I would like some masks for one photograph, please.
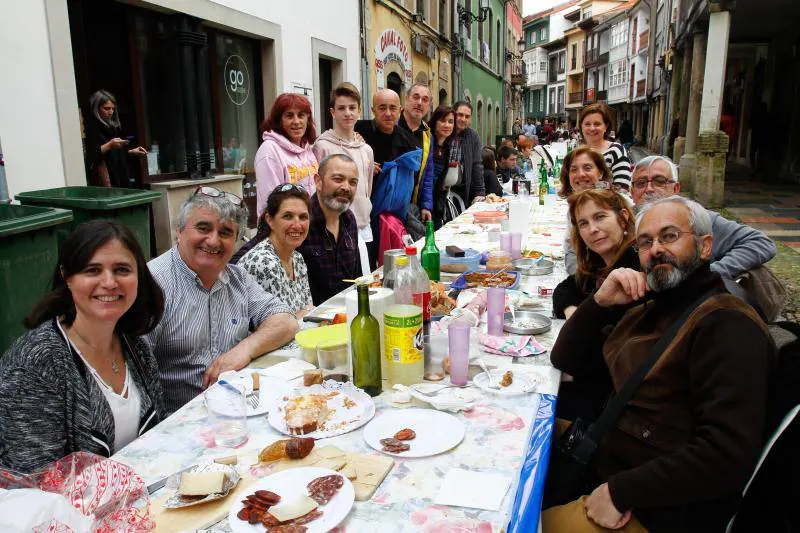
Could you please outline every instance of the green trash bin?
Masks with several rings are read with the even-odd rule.
[[[21,322],[32,308],[50,289],[58,257],[57,230],[66,227],[73,217],[71,211],[59,209],[13,205],[0,205],[0,357],[16,338],[26,331]]]
[[[77,225],[93,219],[114,219],[127,225],[132,231],[142,247],[145,256],[149,259],[151,254],[150,204],[161,197],[161,192],[144,190],[85,186],[71,186],[65,187],[26,192],[15,195],[15,199],[24,205],[70,209],[73,213],[73,223],[59,231],[58,240],[59,246]]]

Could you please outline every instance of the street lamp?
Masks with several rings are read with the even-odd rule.
[[[457,4],[457,8],[458,18],[461,25],[467,26],[474,22],[484,22],[488,16],[489,6],[489,0],[479,0],[479,13],[477,16],[470,10],[468,10],[460,4]]]
[[[517,43],[518,47],[518,51],[520,55],[522,55],[526,49],[526,45],[525,41],[523,37],[521,37]]]

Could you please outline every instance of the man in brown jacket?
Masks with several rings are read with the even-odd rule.
[[[604,360],[617,392],[646,358],[650,347],[695,299],[715,287],[721,291],[697,307],[642,382],[612,431],[603,439],[596,453],[595,471],[602,483],[589,495],[568,504],[548,509],[542,515],[543,532],[619,531],[723,531],[762,448],[769,374],[774,362],[774,347],[765,327],[754,310],[738,298],[726,293],[720,276],[709,269],[712,246],[711,223],[706,210],[693,201],[675,196],[651,202],[636,215],[636,241],[643,272],[622,268],[611,273],[592,298],[588,298],[563,326],[552,352],[552,363],[566,373],[577,374],[595,357]],[[603,335],[604,326],[619,322],[606,340]]]

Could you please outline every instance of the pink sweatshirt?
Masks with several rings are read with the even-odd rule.
[[[311,197],[315,192],[314,176],[318,168],[318,163],[310,145],[300,146],[294,144],[278,132],[267,131],[262,134],[263,141],[256,153],[254,163],[256,176],[257,194],[257,213],[259,217],[264,213],[269,195],[278,185],[285,183],[292,183],[303,186]]]
[[[355,161],[358,168],[358,183],[355,196],[350,210],[354,213],[359,229],[369,225],[372,205],[370,200],[372,189],[374,155],[372,148],[362,140],[355,140],[347,141],[337,136],[333,129],[329,129],[318,138],[313,146],[313,151],[319,162],[329,155],[342,153],[348,155]]]

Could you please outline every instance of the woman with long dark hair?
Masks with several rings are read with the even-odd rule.
[[[452,107],[441,105],[432,114],[430,124],[433,140],[434,188],[434,206],[433,219],[437,230],[442,224],[447,192],[447,188],[454,184],[447,184],[448,172],[451,168],[449,163],[451,142],[454,136],[455,118],[455,113]],[[450,174],[458,178],[458,167],[454,166]]]
[[[127,165],[127,157],[148,155],[143,147],[128,148],[131,140],[121,138],[121,126],[117,109],[116,99],[110,92],[103,90],[98,90],[90,97],[91,118],[87,127],[88,132],[86,146],[88,162],[90,184],[108,187],[130,187]]]
[[[76,451],[86,451],[108,457],[157,424],[163,411],[162,389],[158,378],[156,361],[140,336],[152,330],[160,320],[164,309],[163,293],[149,272],[141,248],[130,230],[116,221],[94,220],[80,225],[63,243],[54,275],[53,289],[33,310],[24,322],[30,330],[12,343],[0,362],[0,465],[16,471],[31,472]]]

